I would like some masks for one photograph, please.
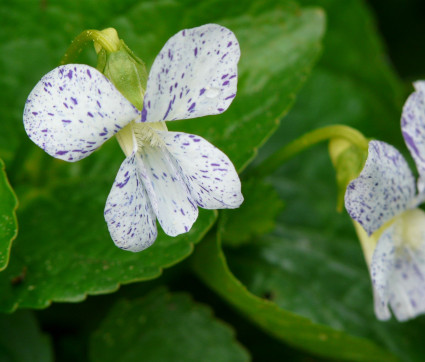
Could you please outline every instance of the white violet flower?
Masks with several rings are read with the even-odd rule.
[[[359,177],[349,184],[345,197],[346,208],[351,217],[360,224],[367,234],[363,239],[367,241],[363,246],[370,269],[375,301],[375,313],[380,320],[388,320],[391,316],[388,304],[399,321],[404,321],[425,313],[425,212],[417,207],[425,200],[425,82],[421,81],[414,84],[416,91],[409,96],[403,108],[401,123],[402,135],[420,173],[416,188],[414,177],[406,161],[399,151],[389,144],[378,141],[370,141],[367,161]]]
[[[236,94],[237,82],[237,65],[240,55],[239,43],[231,31],[218,25],[209,24],[200,27],[181,31],[169,39],[156,58],[150,71],[142,111],[137,110],[115,87],[104,75],[90,66],[78,64],[70,64],[58,67],[44,76],[31,92],[27,100],[24,112],[24,125],[30,139],[52,156],[67,161],[77,161],[89,155],[115,134],[126,156],[120,168],[106,202],[104,214],[112,239],[118,247],[136,252],[149,247],[157,237],[156,218],[167,235],[175,236],[190,230],[198,215],[198,206],[206,209],[237,208],[243,201],[239,177],[233,165],[227,156],[204,139],[196,135],[167,131],[164,121],[172,121],[222,113],[228,108]]]

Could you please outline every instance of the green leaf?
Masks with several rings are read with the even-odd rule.
[[[210,287],[248,318],[275,337],[293,345],[319,355],[333,358],[362,361],[390,361],[395,360],[390,354],[374,344],[364,339],[351,336],[345,333],[320,324],[314,323],[309,319],[280,308],[274,303],[268,300],[260,298],[249,292],[246,288],[231,272],[228,266],[219,241],[210,238],[197,247],[197,251],[192,258],[193,268],[200,278]]]
[[[198,119],[186,120],[182,126],[185,131],[201,134],[225,152],[240,171],[256,156],[258,149],[276,129],[282,116],[288,112],[301,86],[320,52],[320,41],[324,31],[324,14],[320,9],[312,8],[300,9],[291,2],[274,0],[262,1],[245,1],[242,9],[238,3],[218,1],[208,10],[204,2],[193,5],[191,17],[198,17],[202,12],[204,20],[199,20],[205,23],[212,22],[204,16],[209,10],[221,14],[216,21],[232,30],[236,35],[240,44],[242,54],[238,67],[238,91],[235,100],[227,111],[222,115],[203,118],[201,123]],[[173,122],[170,127],[181,127]]]
[[[283,203],[280,199],[273,186],[269,185],[257,180],[249,180],[242,183],[242,190],[245,198],[244,202],[238,210],[224,210],[221,214],[219,226],[224,244],[232,246],[238,246],[249,241],[256,236],[273,230],[275,226],[275,221],[279,213],[283,207]]]
[[[196,303],[186,294],[181,293],[171,294],[161,288],[138,300],[122,300],[115,305],[91,339],[91,361],[123,361],[127,362],[144,360],[149,361],[185,361],[189,362],[206,361],[248,361],[249,357],[245,349],[236,342],[233,330],[212,315],[212,311],[208,307]]]
[[[10,315],[0,315],[0,360],[3,362],[45,362],[54,361],[49,338],[40,331],[35,318],[31,312],[27,311],[20,311]]]
[[[48,2],[41,12],[39,3],[27,4],[23,15],[19,4],[11,3],[4,13],[20,35],[20,40],[5,38],[0,49],[9,49],[9,56],[17,58],[19,63],[4,58],[4,73],[20,74],[20,82],[12,78],[8,92],[12,95],[17,87],[16,100],[10,101],[20,119],[26,96],[39,78],[57,64],[72,38],[85,29],[113,26],[131,49],[149,65],[170,36],[182,29],[209,23],[218,23],[231,27],[240,41],[242,50],[238,95],[229,110],[222,115],[178,122],[169,122],[170,128],[201,135],[224,150],[239,169],[246,165],[277,126],[279,117],[290,108],[296,93],[303,83],[319,52],[324,20],[323,13],[316,9],[301,9],[287,1],[248,1],[244,7],[223,0],[206,2],[189,1],[177,3],[167,1],[149,2],[129,1],[119,2],[113,1],[97,2],[68,0],[52,6]],[[124,157],[113,139],[85,160],[72,164],[57,161],[44,154],[13,127],[9,126],[10,138],[22,136],[23,150],[28,150],[27,158],[15,172],[16,188],[21,204],[19,217],[22,231],[13,247],[10,266],[0,276],[0,310],[9,311],[19,307],[32,308],[43,308],[53,301],[81,301],[89,294],[108,293],[114,291],[122,284],[155,278],[160,275],[163,268],[176,264],[192,253],[194,243],[199,242],[215,221],[216,215],[210,211],[203,211],[190,233],[174,238],[161,233],[153,247],[138,254],[122,251],[113,246],[103,218],[104,204],[120,164]],[[23,274],[23,270],[28,272],[18,285],[10,282]],[[20,156],[12,163],[19,166]],[[18,120],[12,117],[7,122],[13,123]],[[35,58],[21,54],[34,54]],[[38,26],[41,20],[45,28]]]
[[[23,206],[19,215],[21,222],[21,232],[13,247],[11,261],[7,269],[0,274],[0,289],[2,293],[0,300],[0,310],[9,311],[19,308],[45,308],[53,301],[80,301],[85,299],[88,294],[101,294],[116,291],[121,284],[151,279],[160,276],[163,268],[172,266],[185,258],[192,253],[194,243],[198,242],[212,225],[216,217],[215,212],[208,210],[200,210],[200,216],[190,232],[174,238],[167,236],[161,231],[153,246],[141,253],[134,253],[118,249],[113,243],[109,235],[103,215],[103,210],[108,190],[112,186],[113,176],[108,174],[102,167],[118,170],[121,153],[115,142],[105,146],[105,154],[99,153],[93,157],[97,161],[97,168],[88,160],[82,161],[79,167],[93,169],[87,171],[84,178],[73,179],[39,192],[33,199],[23,199]],[[25,277],[18,285],[10,281],[20,276],[26,270]],[[113,149],[116,153],[115,162],[111,164],[109,149]],[[63,162],[54,161],[59,167]]]
[[[16,197],[8,181],[3,162],[0,158],[0,271],[4,269],[8,265],[10,251],[12,243],[17,234],[18,230],[17,221],[15,212],[18,205]]]

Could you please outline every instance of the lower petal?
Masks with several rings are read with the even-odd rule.
[[[125,159],[119,170],[107,200],[104,213],[105,219],[107,223],[109,231],[114,242],[119,248],[135,252],[145,249],[152,245],[157,236],[156,219],[147,194],[139,175],[135,153]]]
[[[400,321],[404,321],[425,313],[425,212],[419,209],[407,211],[398,217],[394,223],[385,230],[379,240],[372,259],[371,268],[371,273],[375,296],[375,308],[378,318],[387,316],[388,303],[396,317]]]
[[[182,178],[182,175],[173,162],[167,150],[162,147],[147,146],[143,146],[140,152],[138,162],[140,174],[147,190],[153,209],[164,232],[172,237],[189,231],[196,220],[198,216],[198,208]]]
[[[189,188],[193,197],[199,206],[206,209],[213,209],[236,208],[242,204],[243,198],[241,191],[241,185],[239,177],[230,159],[220,150],[201,137],[190,134],[174,132],[157,132],[166,144],[169,151],[177,162],[177,165],[181,168],[185,181]]]

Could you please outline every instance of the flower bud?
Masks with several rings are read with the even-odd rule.
[[[336,172],[336,178],[338,190],[337,205],[337,210],[342,211],[344,204],[344,197],[347,187],[351,180],[352,180],[358,176],[363,168],[367,158],[367,152],[355,146],[345,139],[339,138],[334,138],[329,143],[329,151],[330,157]]]
[[[98,60],[97,69],[103,73],[115,86],[134,106],[140,110],[143,108],[143,100],[146,88],[148,74],[145,65],[127,46],[123,41],[118,39],[118,35],[114,29],[110,28],[102,31],[106,38],[110,40],[116,50],[112,51],[101,46],[95,42],[95,48],[98,55]]]

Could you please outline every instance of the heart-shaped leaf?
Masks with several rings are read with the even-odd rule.
[[[111,361],[135,361],[139,360],[154,361],[216,361],[248,361],[249,357],[246,351],[236,342],[233,331],[225,324],[213,316],[211,311],[208,307],[196,303],[186,294],[181,293],[171,294],[163,289],[157,289],[142,299],[136,300],[122,300],[114,306],[91,339],[91,360],[104,362]]]

